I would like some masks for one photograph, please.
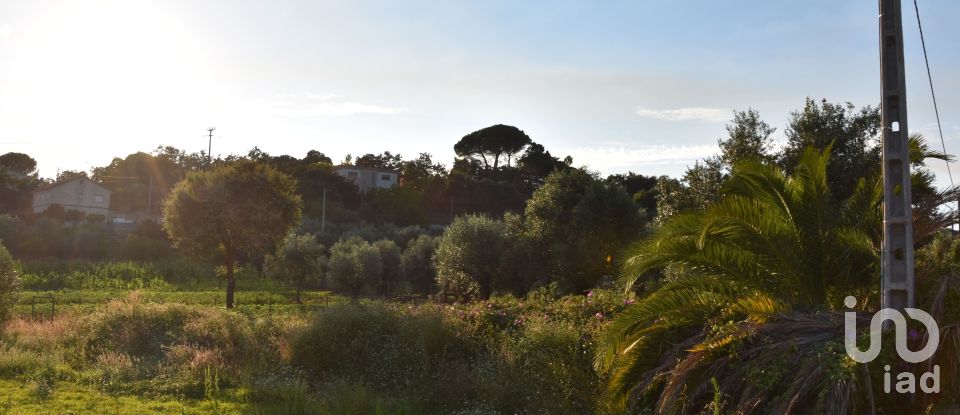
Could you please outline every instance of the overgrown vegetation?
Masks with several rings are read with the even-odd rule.
[[[154,405],[162,411],[239,413],[539,414],[544,413],[937,413],[957,406],[960,241],[943,231],[957,216],[942,205],[959,197],[957,189],[937,190],[924,160],[950,158],[929,149],[921,136],[910,136],[918,303],[941,323],[941,349],[931,362],[896,367],[917,373],[936,363],[942,367],[944,394],[902,399],[878,392],[891,347],[876,363],[860,365],[848,358],[843,348],[842,298],[855,295],[860,313],[878,308],[882,188],[877,167],[878,110],[809,100],[788,119],[786,147],[774,150],[771,127],[753,110],[735,113],[718,155],[694,164],[681,179],[627,174],[602,177],[553,156],[518,128],[498,124],[467,135],[454,147],[459,157],[449,172],[425,153],[410,161],[389,152],[346,159],[355,165],[401,171],[404,186],[362,193],[333,171],[331,159],[314,150],[301,159],[269,155],[255,148],[247,156],[212,160],[168,148],[132,155],[93,172],[104,177],[154,164],[173,182],[165,187],[166,232],[150,220],[122,232],[102,220],[60,209],[0,218],[0,238],[9,239],[13,256],[0,251],[0,346],[0,387],[11,386],[7,407],[75,409],[62,400],[87,392],[91,401]],[[115,184],[122,210],[139,210],[144,189]],[[29,160],[17,155],[1,160],[36,176]],[[929,333],[911,330],[910,346],[924,342]],[[16,302],[19,285],[29,291]]]

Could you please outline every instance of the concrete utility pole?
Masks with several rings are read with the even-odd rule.
[[[882,97],[881,106],[883,195],[882,294],[882,307],[901,310],[907,307],[914,307],[914,258],[912,234],[911,183],[907,120],[907,108],[904,66],[903,36],[900,0],[879,0],[880,13],[879,19]]]

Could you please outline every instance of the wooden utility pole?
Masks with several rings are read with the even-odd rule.
[[[914,307],[914,258],[912,234],[911,183],[907,120],[907,108],[904,66],[903,36],[900,0],[879,0],[880,13],[879,17],[882,99],[881,103],[883,199],[882,287],[882,307],[901,310],[907,307]]]
[[[209,127],[211,128],[208,128],[208,164],[212,165],[212,138],[213,132],[217,128],[213,127]]]

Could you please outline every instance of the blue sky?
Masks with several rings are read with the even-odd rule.
[[[388,150],[410,156],[427,151],[446,164],[453,159],[452,145],[464,134],[498,122],[518,126],[558,156],[572,155],[576,163],[607,174],[630,170],[645,174],[678,175],[696,159],[713,154],[732,110],[753,107],[782,133],[789,112],[799,107],[807,96],[864,105],[879,102],[876,1],[791,1],[379,1],[32,1],[6,0],[0,4],[0,152],[21,151],[38,158],[42,175],[53,176],[57,169],[86,169],[109,162],[110,158],[166,144],[196,151],[206,148],[205,128],[215,125],[214,154],[244,153],[255,145],[272,154],[302,155],[315,148],[339,161],[346,155]],[[960,59],[957,52],[959,2],[924,0],[920,2],[949,151],[960,155]],[[912,5],[904,3],[910,128],[937,139]],[[939,174],[945,171],[942,162],[932,165]]]

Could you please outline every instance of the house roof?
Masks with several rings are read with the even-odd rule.
[[[69,179],[57,182],[47,184],[39,187],[33,191],[36,192],[48,190],[59,186],[68,183],[78,180],[85,180],[90,182],[97,186],[103,188],[105,191],[110,192],[107,188],[87,177],[83,176],[78,176]]]
[[[349,169],[353,170],[368,171],[372,171],[380,173],[392,173],[399,174],[399,171],[393,169],[383,168],[359,167],[354,165],[346,164],[342,164],[333,167],[333,170]]]

